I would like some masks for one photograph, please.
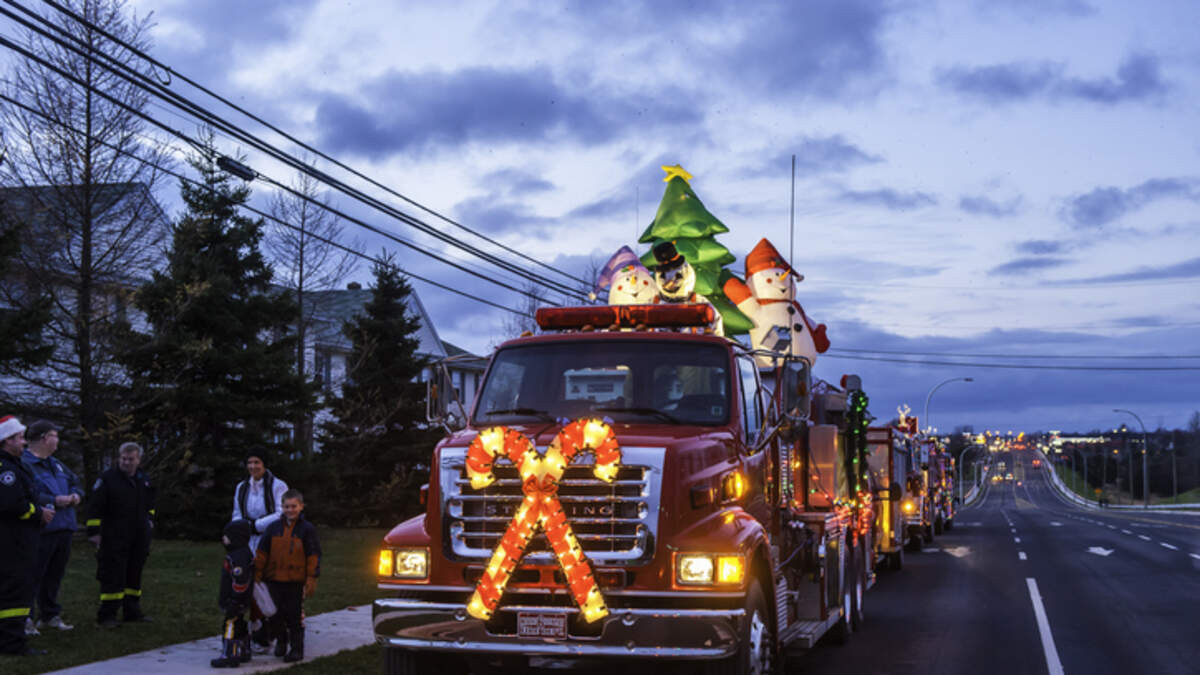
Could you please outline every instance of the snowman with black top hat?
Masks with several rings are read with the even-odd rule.
[[[694,292],[697,275],[692,267],[671,241],[661,241],[653,247],[652,252],[657,263],[654,269],[654,277],[660,294],[655,299],[655,304],[668,303],[693,303],[706,304],[713,307],[714,321],[702,331],[717,335],[724,335],[723,323],[721,315],[707,298]]]

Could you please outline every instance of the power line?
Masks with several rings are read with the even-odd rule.
[[[465,292],[417,274],[405,270],[397,265],[396,269],[403,274],[438,288],[481,303],[521,316],[529,315],[492,301]],[[212,187],[189,178],[181,174],[95,137],[90,137],[96,142],[118,152],[192,185],[213,191]],[[0,99],[12,104],[81,136],[86,135],[83,131],[61,121],[55,119],[1,92]],[[336,241],[321,236],[311,232],[306,232],[309,236],[356,256],[377,263],[386,263],[386,261],[350,248]],[[241,208],[278,223],[293,230],[300,231],[299,227],[287,222],[248,204],[240,204]]]
[[[933,352],[875,349],[832,348],[829,352],[840,353],[869,354],[887,354],[911,356],[930,356],[960,358],[1036,359],[1137,360],[1167,360],[1200,359],[1200,355],[1085,355],[999,354]]]
[[[885,362],[902,365],[922,365],[987,368],[998,369],[1029,370],[1095,371],[1109,372],[1120,371],[1140,372],[1155,371],[1200,371],[1200,366],[1157,367],[1151,366],[1146,367],[1136,366],[1084,366],[1062,365],[1006,364],[971,362],[912,360],[842,354],[827,354],[823,356],[838,359]]]
[[[584,300],[582,292],[574,288],[536,276],[528,271],[436,229],[423,221],[399,210],[310,166],[202,107],[104,52],[83,51],[8,11],[0,8],[1,13],[53,42],[104,68],[133,85],[185,111],[283,163],[339,190],[354,199],[386,215],[411,226],[443,242],[467,252],[529,281],[569,297]],[[82,41],[64,29],[11,0],[4,0],[53,30],[78,43]],[[196,142],[139,111],[130,111],[193,145]],[[116,41],[122,42],[86,20],[75,16],[76,20]],[[14,49],[21,53],[61,72],[23,49]],[[99,54],[110,63],[98,61],[94,53]],[[394,238],[376,228],[372,228],[376,233]],[[82,86],[90,88],[87,84],[71,78]],[[137,50],[126,43],[122,43],[128,49]],[[427,251],[413,247],[421,252],[433,256]],[[6,46],[16,48],[10,41]]]
[[[343,219],[361,227],[483,280],[519,294],[556,306],[557,304],[473,270],[370,224],[300,192],[263,174],[257,174],[263,180]],[[130,113],[146,121],[207,154],[210,149],[183,133],[102,91],[89,86],[74,76],[4,37],[0,35],[0,45],[8,48],[54,71],[63,77],[94,92]],[[0,13],[7,14],[1,7]]]
[[[586,284],[584,280],[529,256],[466,226],[440,213],[365,175],[314,147],[307,144],[269,122],[237,105],[231,101],[162,63],[143,51],[110,34],[67,8],[52,0],[42,0],[49,6],[98,32],[154,66],[163,69],[166,73],[177,77],[193,87],[282,136],[302,148],[313,153],[361,179],[444,221],[526,260],[563,276],[577,283]]]

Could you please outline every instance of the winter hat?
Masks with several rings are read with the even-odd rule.
[[[597,283],[597,289],[606,289],[611,285],[617,273],[624,268],[632,266],[645,269],[635,253],[627,246],[622,246],[609,260],[601,271]]]
[[[747,256],[745,261],[746,271],[746,277],[748,278],[757,272],[765,269],[778,268],[784,269],[790,272],[795,276],[797,281],[802,281],[804,277],[790,266],[768,240],[763,237]]]
[[[673,242],[664,240],[656,244],[652,250],[657,263],[655,270],[657,272],[664,272],[681,266],[687,261],[677,250]]]
[[[12,436],[22,433],[27,428],[14,416],[8,415],[0,418],[0,440],[5,440]]]
[[[57,432],[62,431],[58,426],[47,420],[39,420],[29,425],[26,436],[27,440],[32,442],[41,440],[47,434],[52,431]]]

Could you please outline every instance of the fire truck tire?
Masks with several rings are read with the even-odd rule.
[[[916,528],[909,531],[909,537],[906,544],[906,549],[912,552],[920,552],[923,544],[923,536],[919,528]]]
[[[887,554],[887,560],[889,568],[894,571],[899,571],[903,569],[904,553],[903,547],[899,550]]]
[[[830,639],[834,645],[843,646],[847,644],[853,629],[851,617],[852,589],[852,583],[847,583],[853,576],[853,570],[849,569],[850,563],[848,563],[847,568],[843,570],[841,582],[842,594],[841,608],[837,608],[841,615],[839,619],[829,630]]]
[[[950,518],[945,521],[944,526],[944,531],[949,531],[953,529],[954,519]]]
[[[718,661],[701,662],[700,672],[704,675],[767,675],[777,672],[773,619],[760,583],[757,579],[753,579],[747,591],[744,607],[748,620],[743,623],[739,649],[734,656]]]
[[[427,652],[417,652],[407,649],[392,647],[384,648],[384,674],[389,675],[422,675],[435,672],[439,675],[467,675],[469,671],[464,660],[453,655]]]
[[[865,623],[865,614],[864,605],[866,585],[867,564],[866,559],[866,549],[861,546],[855,548],[854,565],[852,572],[853,583],[850,608],[850,613],[853,631],[858,631],[862,629]]]
[[[934,521],[934,534],[938,536],[942,535],[945,530],[943,518],[939,517]]]
[[[923,533],[923,542],[927,544],[933,543],[934,539],[934,529],[932,525],[925,525]]]

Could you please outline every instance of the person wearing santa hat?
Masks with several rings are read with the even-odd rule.
[[[25,628],[26,619],[30,616],[34,590],[33,572],[37,560],[39,528],[52,520],[55,512],[51,506],[38,506],[36,482],[31,470],[20,460],[25,442],[24,436],[25,426],[13,415],[0,417],[0,541],[0,654],[17,655],[34,655],[46,653],[28,646]]]

